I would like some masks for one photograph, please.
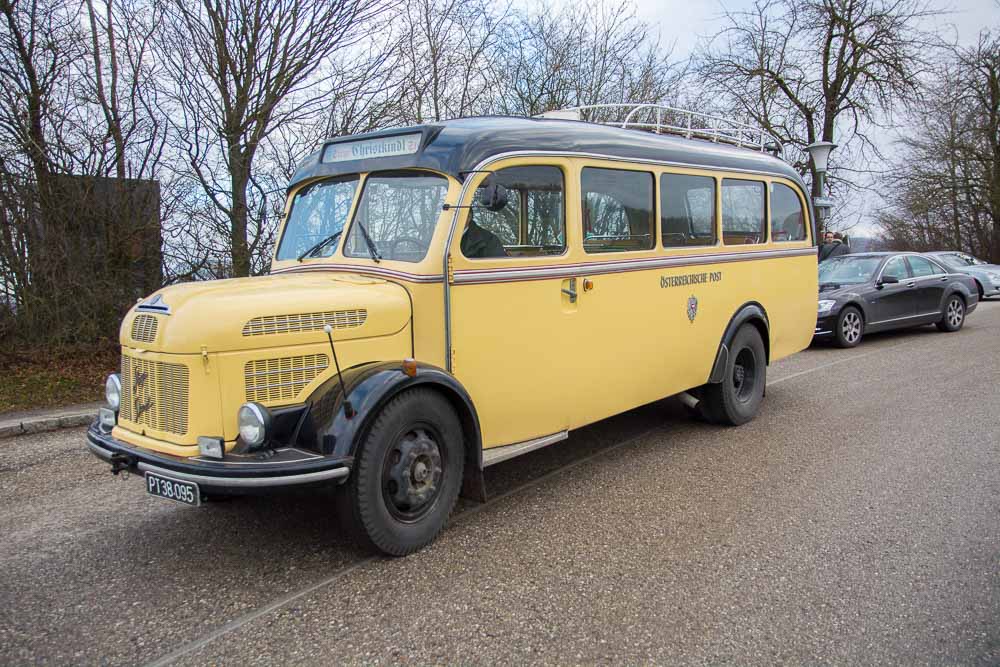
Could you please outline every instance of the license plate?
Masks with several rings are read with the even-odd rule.
[[[172,479],[149,472],[144,474],[147,492],[151,495],[193,506],[200,506],[200,495],[199,488],[196,483]]]

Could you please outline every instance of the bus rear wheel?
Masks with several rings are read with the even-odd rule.
[[[434,540],[444,527],[456,503],[463,474],[464,456],[462,428],[455,411],[446,399],[431,389],[416,388],[404,392],[390,401],[381,411],[358,450],[350,480],[338,488],[337,501],[341,523],[363,547],[392,556],[403,556],[418,550]]]
[[[756,416],[763,398],[766,380],[766,355],[763,341],[759,332],[753,325],[745,324],[738,331],[733,339],[722,383],[704,385],[702,404],[706,417],[713,423],[736,426],[748,422]]]

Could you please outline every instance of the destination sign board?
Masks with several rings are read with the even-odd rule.
[[[418,133],[330,144],[325,147],[322,159],[323,163],[333,163],[354,160],[406,155],[416,153],[419,149],[422,135]]]

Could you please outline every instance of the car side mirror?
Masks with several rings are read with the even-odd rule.
[[[502,184],[489,183],[479,188],[477,192],[476,201],[479,207],[494,212],[502,210],[508,205],[508,195],[507,190]]]
[[[898,277],[890,275],[884,275],[879,279],[879,284],[896,284],[900,282]]]

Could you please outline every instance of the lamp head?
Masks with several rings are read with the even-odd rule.
[[[837,144],[831,142],[820,141],[811,144],[805,147],[811,158],[815,167],[816,172],[824,174],[827,170],[829,157],[833,149],[837,148]]]

